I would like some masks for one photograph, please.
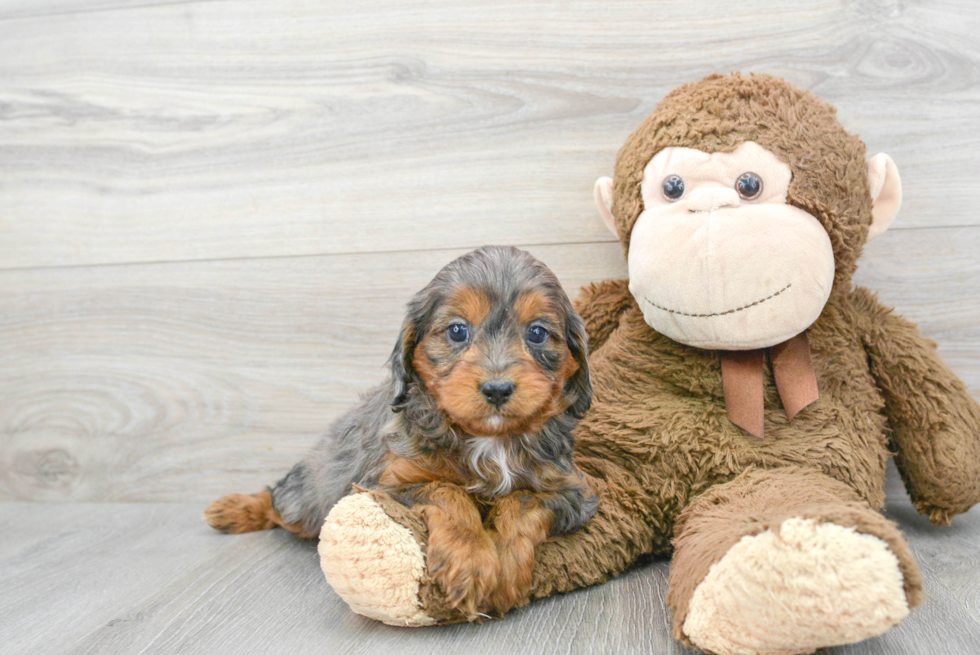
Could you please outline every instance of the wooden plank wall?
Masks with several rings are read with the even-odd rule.
[[[863,137],[871,152],[888,151],[902,170],[907,202],[893,229],[868,246],[858,277],[939,341],[942,354],[975,392],[980,392],[980,266],[980,3],[960,1],[646,1],[527,2],[256,0],[1,0],[0,5],[0,500],[205,501],[222,492],[256,490],[278,478],[358,393],[381,379],[406,299],[452,257],[487,242],[525,246],[553,267],[570,290],[588,281],[625,274],[622,256],[591,206],[592,182],[610,171],[621,141],[672,87],[712,72],[763,71],[779,74],[837,104],[842,122]]]

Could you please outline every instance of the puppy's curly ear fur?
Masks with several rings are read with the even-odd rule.
[[[398,340],[389,359],[389,363],[396,388],[396,395],[392,402],[392,410],[398,412],[402,410],[407,402],[409,389],[415,374],[412,362],[416,345],[415,334],[415,326],[406,321],[399,333]]]
[[[396,395],[392,402],[393,411],[398,412],[402,410],[408,400],[410,389],[418,377],[412,363],[417,344],[429,330],[433,312],[439,301],[436,289],[437,278],[414,296],[408,305],[406,316],[389,361],[393,380],[396,386]]]
[[[584,323],[580,316],[569,305],[565,336],[566,344],[572,356],[578,364],[579,368],[566,383],[564,389],[564,396],[570,404],[567,413],[577,419],[583,418],[590,408],[592,399],[592,389],[588,358],[588,339]]]

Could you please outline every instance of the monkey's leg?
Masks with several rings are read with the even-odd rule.
[[[493,541],[483,527],[481,516],[471,499],[456,485],[439,482],[426,485],[412,485],[384,490],[355,488],[355,493],[338,501],[327,517],[321,530],[319,550],[322,570],[330,584],[355,612],[393,625],[418,626],[436,623],[455,623],[479,618],[481,605],[496,585],[500,564]]]
[[[921,600],[921,579],[915,562],[897,527],[863,502],[848,486],[817,471],[794,468],[750,471],[701,495],[682,512],[676,524],[668,603],[673,615],[673,636],[686,644],[721,655],[811,653],[820,648],[856,642],[880,634],[900,621]]]
[[[443,590],[426,575],[426,553],[431,546],[427,527],[419,515],[379,489],[352,494],[338,502],[324,522],[320,546],[321,565],[329,582],[354,611],[390,624],[416,626],[466,621],[471,617],[450,605]],[[604,467],[602,479],[588,479],[588,484],[599,496],[599,505],[595,515],[577,532],[556,537],[535,547],[530,587],[515,604],[521,606],[530,600],[601,582],[624,571],[641,555],[651,551],[654,532],[648,519],[651,509],[645,489],[631,474],[609,462],[596,461],[595,467]],[[533,542],[534,526],[529,526]]]
[[[527,597],[518,602],[517,607],[532,600],[600,583],[624,572],[641,556],[652,552],[657,534],[655,512],[660,508],[655,508],[646,488],[633,474],[614,463],[593,458],[589,462],[588,470],[602,477],[586,476],[588,486],[600,497],[595,513],[580,530],[547,541],[536,548],[532,582]]]

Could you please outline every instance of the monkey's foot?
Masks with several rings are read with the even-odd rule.
[[[331,511],[322,527],[318,549],[322,569],[328,582],[354,612],[392,625],[409,626],[430,625],[436,621],[425,613],[419,594],[420,584],[425,573],[425,561],[422,548],[410,529],[394,521],[370,493],[356,493],[340,500]]]
[[[414,627],[467,621],[468,617],[448,601],[442,588],[433,581],[426,568],[425,543],[428,537],[426,526],[422,518],[378,489],[355,493],[340,500],[329,513],[321,530],[318,549],[322,569],[328,582],[354,612],[391,625]]]
[[[820,648],[851,643],[881,634],[907,616],[909,609],[899,560],[883,539],[832,523],[809,518],[791,518],[760,533],[742,538],[714,565],[694,590],[683,625],[684,634],[698,648],[723,655],[793,655],[813,652]]]

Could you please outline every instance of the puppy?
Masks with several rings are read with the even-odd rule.
[[[590,407],[591,391],[584,326],[553,273],[531,255],[514,247],[488,247],[473,251],[448,264],[412,299],[390,362],[391,377],[336,422],[311,452],[274,486],[256,495],[228,495],[209,505],[204,516],[213,528],[233,534],[280,526],[308,539],[316,537],[331,507],[355,485],[380,487],[422,515],[428,527],[427,560],[429,573],[445,592],[449,603],[473,618],[484,612],[500,615],[524,598],[530,586],[535,547],[552,535],[578,530],[593,514],[599,501],[572,463],[573,427]]]

